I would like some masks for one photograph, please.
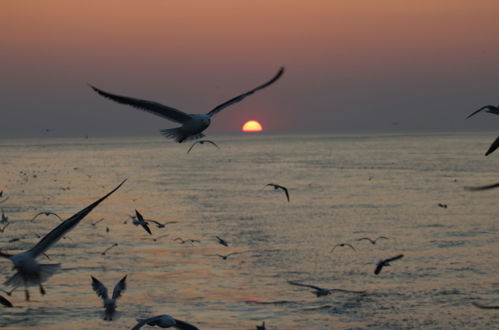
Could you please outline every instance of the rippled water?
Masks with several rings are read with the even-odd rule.
[[[37,242],[36,233],[45,234],[60,222],[57,218],[41,216],[33,222],[29,221],[37,212],[49,210],[67,218],[109,191],[126,177],[125,185],[97,208],[68,235],[48,251],[50,259],[39,262],[61,263],[63,270],[46,283],[47,295],[41,296],[36,288],[31,289],[32,302],[25,302],[23,290],[16,291],[10,299],[16,307],[11,309],[1,308],[0,326],[12,328],[67,329],[132,328],[136,318],[167,314],[189,321],[202,329],[253,329],[265,319],[268,329],[332,329],[355,328],[394,329],[417,328],[465,328],[490,329],[498,327],[499,315],[495,310],[480,310],[470,304],[474,301],[497,305],[499,300],[498,227],[497,218],[499,191],[467,192],[462,187],[498,182],[496,153],[484,158],[483,153],[495,137],[493,133],[365,135],[279,135],[211,136],[220,146],[218,150],[209,145],[198,145],[187,155],[188,144],[176,144],[162,138],[5,140],[0,142],[0,188],[9,199],[1,205],[12,223],[0,237],[0,247],[10,252],[22,251]],[[127,273],[129,286],[118,303],[119,317],[112,322],[104,322],[101,302],[91,288],[90,274],[95,276],[111,289]],[[162,229],[151,226],[153,237],[131,223],[128,217],[137,208],[147,219],[179,221]],[[325,287],[367,291],[364,295],[339,293],[317,298],[309,289],[288,285],[288,279]],[[376,276],[373,272],[377,260],[400,254],[406,255]],[[289,187],[291,202],[287,202],[283,193],[263,186],[271,181]],[[12,274],[10,261],[0,259],[0,271],[4,278]],[[390,237],[373,245],[357,238],[378,235]],[[358,251],[339,246],[331,255],[330,248],[341,242],[350,242]],[[173,241],[177,237],[202,241],[193,245]],[[212,254],[244,252],[222,260]],[[229,248],[219,245],[214,236],[221,236],[229,242]],[[100,253],[114,243],[119,244],[105,255]],[[12,243],[7,242],[16,236],[23,239]],[[92,227],[101,218],[106,219]]]

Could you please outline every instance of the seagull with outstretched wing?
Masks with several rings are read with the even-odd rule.
[[[97,296],[102,298],[104,305],[105,310],[104,315],[104,320],[112,321],[116,308],[116,300],[120,297],[122,292],[126,289],[126,282],[127,274],[115,285],[112,296],[113,297],[109,298],[107,288],[96,278],[91,275],[92,283],[92,289],[96,292]]]
[[[386,266],[390,266],[390,262],[400,259],[405,255],[401,254],[394,257],[382,260],[379,261],[374,271],[374,274],[377,275],[381,272],[382,268]]]
[[[343,247],[347,246],[351,248],[353,251],[357,251],[356,250],[351,244],[347,243],[339,243],[335,245],[330,251],[331,254],[337,247]]]
[[[35,286],[39,286],[41,295],[45,294],[45,290],[41,284],[46,281],[55,273],[60,270],[60,264],[39,264],[36,260],[37,257],[43,254],[54,244],[58,241],[68,232],[72,229],[96,207],[123,185],[125,180],[107,194],[61,223],[46,235],[34,246],[28,250],[14,255],[5,253],[0,251],[0,256],[8,259],[13,263],[16,273],[7,280],[4,285],[16,287],[25,286],[25,294],[26,300],[29,300],[29,294],[28,287]]]
[[[40,212],[34,216],[31,220],[32,221],[33,221],[38,217],[41,215],[49,216],[52,215],[56,216],[60,221],[63,221],[63,219],[57,214],[53,212],[49,211],[43,211],[41,212]]]
[[[278,190],[281,189],[285,193],[288,203],[290,200],[289,193],[287,188],[281,185],[272,183],[270,183],[265,186],[270,186],[274,188],[274,190]]]
[[[109,93],[90,85],[91,88],[100,95],[110,99],[118,103],[125,104],[145,111],[181,124],[182,126],[175,128],[161,130],[161,134],[166,137],[174,139],[180,143],[185,141],[204,137],[203,131],[210,125],[212,117],[225,108],[240,101],[259,90],[263,89],[269,86],[279,79],[285,71],[282,67],[275,76],[267,82],[249,91],[231,99],[217,106],[205,114],[189,114],[174,108],[155,102],[117,95]]]
[[[316,291],[311,291],[318,297],[332,294],[334,292],[355,293],[361,294],[366,292],[364,291],[355,291],[351,290],[335,289],[331,289],[323,288],[313,285],[306,284],[288,280],[288,283],[292,285],[311,288],[315,290]]]
[[[181,330],[198,330],[197,327],[187,322],[174,318],[169,315],[160,315],[145,319],[137,319],[137,324],[131,330],[136,330],[140,329],[145,325],[153,326],[157,326],[161,328],[175,328]]]

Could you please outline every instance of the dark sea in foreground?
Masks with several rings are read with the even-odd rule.
[[[39,241],[34,234],[45,234],[60,223],[56,217],[41,216],[31,223],[34,214],[51,210],[67,218],[109,191],[127,177],[125,185],[97,208],[61,241],[48,250],[50,260],[40,257],[42,263],[61,263],[63,270],[46,281],[47,295],[41,296],[36,287],[31,289],[32,302],[25,302],[23,290],[15,291],[10,298],[15,308],[0,307],[0,326],[15,329],[131,329],[137,318],[166,314],[191,322],[201,329],[251,329],[265,321],[268,329],[499,329],[499,311],[477,309],[472,302],[499,306],[499,237],[498,233],[499,189],[479,192],[464,191],[463,187],[499,182],[499,151],[487,157],[482,156],[496,136],[490,133],[424,133],[419,134],[369,135],[280,135],[208,136],[222,148],[199,144],[187,155],[189,144],[177,144],[159,137],[149,138],[0,140],[0,188],[9,199],[1,205],[12,224],[0,235],[0,250],[18,253]],[[103,321],[102,301],[92,292],[90,274],[96,277],[111,289],[127,273],[129,286],[119,301],[117,319],[111,322]],[[317,298],[309,289],[288,285],[287,280],[301,281],[328,288],[366,290],[365,294],[337,293]],[[131,223],[129,216],[136,208],[148,219],[178,222],[160,229],[151,223],[152,236]],[[400,254],[406,255],[376,276],[373,271],[378,260]],[[289,187],[291,202],[287,202],[283,193],[264,186],[271,182]],[[13,274],[10,261],[1,259],[0,274],[5,278]],[[388,236],[374,245],[356,238]],[[193,245],[173,240],[178,237],[201,240]],[[344,241],[357,248],[339,247],[330,253],[333,246]],[[215,235],[229,241],[229,248],[218,244]],[[242,252],[223,260],[215,255]],[[100,253],[115,243],[119,243],[104,256]]]

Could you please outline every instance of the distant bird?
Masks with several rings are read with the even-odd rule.
[[[317,286],[306,284],[301,283],[293,281],[288,281],[288,283],[292,285],[306,287],[314,289],[316,291],[311,291],[318,297],[332,294],[334,292],[355,293],[361,294],[366,292],[364,291],[357,291],[338,289],[332,289],[322,288]]]
[[[9,220],[7,216],[6,217],[5,213],[3,209],[2,210],[1,220],[2,224],[5,224],[9,222]]]
[[[109,247],[107,248],[102,252],[101,253],[102,255],[106,255],[107,252],[113,248],[119,245],[117,244],[119,243],[115,243],[113,244]]]
[[[351,244],[347,243],[338,243],[340,244],[336,244],[331,250],[330,253],[331,253],[338,247],[343,247],[347,246],[351,248],[352,250],[356,251],[356,250]]]
[[[261,326],[257,325],[256,328],[258,330],[266,330],[265,323],[265,321],[263,321]]]
[[[389,239],[389,238],[384,236],[381,236],[377,237],[377,238],[373,240],[367,237],[365,237],[357,239],[357,241],[366,240],[368,240],[371,244],[375,245],[378,240],[383,239]]]
[[[188,150],[187,153],[189,153],[196,144],[201,144],[208,143],[213,145],[217,148],[220,149],[218,145],[214,142],[210,140],[201,140],[194,142]]]
[[[469,115],[468,115],[466,119],[467,119],[484,110],[489,113],[496,114],[494,115],[499,115],[499,108],[498,106],[490,105],[486,105],[475,111]]]
[[[474,302],[472,302],[473,305],[479,308],[484,309],[499,309],[499,306],[495,305],[497,306],[490,306],[484,305]]]
[[[177,319],[176,319],[169,315],[160,315],[145,319],[137,319],[138,323],[131,330],[136,330],[140,329],[145,325],[153,326],[157,326],[161,328],[175,328],[181,330],[198,330],[197,327],[187,322]]]
[[[7,227],[8,227],[10,223],[8,221],[1,229],[0,227],[0,232],[3,233]]]
[[[215,236],[217,239],[219,244],[220,244],[227,247],[229,246],[229,243],[225,240],[219,237],[220,236]]]
[[[221,258],[223,260],[227,260],[228,257],[234,255],[238,254],[242,254],[244,252],[234,252],[230,253],[226,255],[214,254],[216,255],[207,255],[210,256],[217,256]]]
[[[177,221],[168,221],[164,223],[161,223],[155,220],[149,219],[145,219],[146,222],[151,222],[155,224],[156,224],[157,228],[164,228],[166,225],[171,224],[177,223]]]
[[[136,210],[135,209],[136,214],[135,217],[139,226],[140,224],[144,229],[147,232],[151,235],[152,235],[152,233],[148,226],[147,222],[146,222],[141,214]],[[135,225],[135,222],[134,223]]]
[[[3,284],[14,287],[25,286],[25,297],[29,302],[29,294],[28,287],[35,286],[39,286],[41,295],[45,294],[45,290],[42,285],[51,276],[60,270],[60,264],[39,264],[35,259],[41,255],[73,228],[87,215],[97,206],[123,185],[126,179],[110,192],[82,210],[78,212],[71,217],[61,223],[41,239],[37,244],[27,251],[14,255],[8,254],[0,251],[0,256],[11,260],[17,272]]]
[[[90,85],[93,90],[102,96],[110,99],[118,103],[125,104],[151,113],[175,122],[182,124],[182,126],[175,128],[161,130],[161,134],[165,137],[175,139],[178,143],[193,139],[198,139],[204,137],[203,131],[210,125],[211,118],[223,109],[242,100],[257,91],[269,86],[279,79],[285,70],[282,67],[273,78],[264,84],[229,100],[217,106],[206,114],[189,114],[168,106],[155,102],[117,95],[106,92]]]
[[[438,203],[437,205],[442,208],[448,208],[447,204]]]
[[[106,219],[102,218],[93,223],[90,224],[94,227],[99,223],[105,220]]]
[[[378,275],[381,271],[383,267],[388,266],[390,266],[390,262],[400,259],[405,255],[401,254],[394,257],[382,260],[379,261],[374,271],[374,274]]]
[[[5,306],[8,307],[13,307],[12,303],[4,297],[0,295],[0,303]]]
[[[278,190],[279,189],[283,190],[285,194],[288,201],[289,203],[290,199],[288,189],[285,187],[277,184],[271,183],[270,183],[265,186],[270,186],[274,188],[274,190]]]
[[[495,151],[499,146],[499,137],[494,140],[494,141],[490,146],[488,150],[486,151],[485,156],[487,156]]]
[[[475,187],[464,187],[465,190],[472,191],[479,191],[493,189],[499,187],[499,182],[497,183],[492,184],[488,185]]]
[[[47,216],[54,215],[61,221],[63,221],[63,219],[57,214],[53,212],[49,211],[42,211],[44,212],[40,212],[34,216],[31,220],[32,221],[34,221],[38,216],[43,215]]]
[[[200,240],[192,239],[187,239],[185,240],[179,237],[178,237],[173,240],[175,241],[180,241],[180,244],[191,243],[191,245],[195,245],[193,243],[195,242],[200,243]]]
[[[122,292],[126,289],[126,282],[127,274],[115,285],[112,296],[113,297],[109,298],[107,288],[95,277],[91,276],[92,280],[92,289],[96,292],[97,296],[102,298],[104,305],[105,311],[104,315],[104,320],[111,321],[115,312],[116,308],[116,300],[120,297]]]

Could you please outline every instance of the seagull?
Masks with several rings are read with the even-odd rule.
[[[176,222],[178,221],[168,221],[164,223],[161,223],[155,220],[149,219],[144,220],[147,222],[151,222],[155,224],[156,224],[157,228],[163,228],[168,224],[178,223]]]
[[[495,151],[499,146],[499,137],[494,140],[494,141],[490,146],[488,150],[486,151],[485,156],[487,156]]]
[[[151,101],[144,100],[108,93],[91,85],[89,86],[101,96],[108,98],[118,103],[130,105],[131,106],[181,124],[182,126],[171,129],[165,129],[161,130],[161,134],[165,137],[174,139],[179,143],[189,140],[198,139],[204,137],[203,131],[211,124],[211,118],[223,109],[242,100],[257,91],[269,86],[281,77],[284,72],[284,68],[280,68],[277,74],[269,81],[249,91],[231,99],[217,106],[205,114],[188,114],[180,110]]]
[[[390,266],[390,262],[396,260],[400,259],[405,255],[401,254],[394,257],[388,259],[380,260],[377,265],[374,271],[374,274],[378,275],[381,271],[383,267],[388,266]]]
[[[218,236],[214,236],[217,238],[219,244],[223,245],[227,247],[229,246],[228,242],[227,241],[223,239]]]
[[[347,243],[338,243],[340,244],[336,244],[331,250],[330,253],[332,253],[335,249],[337,247],[342,247],[347,246],[351,248],[352,250],[356,251],[356,250],[351,244]]]
[[[0,303],[5,306],[8,307],[13,307],[12,303],[4,297],[0,295]]]
[[[492,184],[488,185],[475,187],[464,187],[465,190],[472,191],[477,191],[493,189],[499,187],[499,182],[497,183]]]
[[[366,240],[368,240],[371,244],[375,245],[378,240],[381,239],[389,239],[389,238],[384,236],[381,236],[377,237],[377,238],[373,240],[367,237],[362,237],[364,238],[357,239],[357,241]]]
[[[136,218],[138,224],[136,225],[140,224],[144,229],[147,232],[151,235],[152,235],[152,233],[148,226],[147,222],[146,222],[141,214],[136,210],[135,211],[136,213],[134,221]],[[135,221],[134,222],[135,225]]]
[[[499,309],[499,306],[490,306],[484,305],[474,302],[472,302],[473,305],[479,308],[484,309]]]
[[[484,110],[489,113],[496,114],[494,115],[499,115],[499,108],[498,106],[490,105],[486,105],[475,111],[469,115],[468,115],[466,119],[467,119]]]
[[[238,254],[242,254],[244,252],[233,252],[231,253],[230,253],[226,255],[214,254],[216,255],[207,255],[210,256],[217,256],[224,260],[227,260],[228,257],[234,255]]]
[[[332,294],[334,292],[357,293],[361,294],[366,292],[364,291],[357,291],[338,289],[332,289],[322,288],[317,286],[305,284],[293,281],[288,281],[288,283],[292,285],[306,287],[314,289],[316,291],[311,291],[318,297]]]
[[[187,153],[189,153],[196,144],[201,144],[208,143],[213,145],[217,148],[220,149],[218,145],[214,142],[210,140],[201,140],[194,142],[188,150]]]
[[[276,184],[272,183],[270,183],[265,186],[270,186],[274,188],[274,190],[276,190],[280,189],[284,191],[286,195],[286,197],[289,203],[290,200],[288,190],[286,187]]]
[[[448,208],[447,204],[438,203],[437,205],[442,208]]]
[[[61,221],[63,221],[63,219],[57,214],[53,212],[49,211],[43,211],[45,212],[40,212],[34,216],[31,220],[32,221],[34,221],[38,216],[43,215],[47,216],[54,215]]]
[[[45,294],[45,290],[42,285],[51,276],[60,270],[60,264],[39,264],[35,259],[41,255],[73,228],[87,215],[96,207],[125,183],[126,179],[110,192],[85,208],[61,223],[46,235],[34,246],[28,250],[14,255],[5,253],[0,251],[0,256],[11,260],[14,266],[16,273],[3,284],[6,285],[16,287],[24,285],[25,289],[25,298],[29,302],[29,294],[28,287],[35,286],[39,286],[41,295]]]
[[[131,330],[136,330],[141,329],[144,325],[157,326],[161,328],[170,328],[172,327],[181,330],[198,330],[197,327],[182,320],[176,319],[169,315],[160,315],[145,319],[137,319],[137,324]]]
[[[184,244],[188,242],[192,244],[190,245],[195,245],[192,243],[196,242],[200,243],[200,240],[192,239],[187,239],[185,240],[179,237],[178,237],[173,240],[174,241],[180,241],[180,244]]]
[[[127,274],[116,284],[113,291],[112,298],[109,298],[108,295],[107,288],[97,279],[91,275],[92,281],[92,288],[96,293],[98,297],[101,297],[104,303],[105,313],[104,320],[112,321],[113,316],[116,309],[116,300],[120,297],[122,292],[126,289],[126,282]]]
[[[258,330],[266,330],[265,323],[265,321],[263,321],[261,326],[257,325],[256,328]]]

